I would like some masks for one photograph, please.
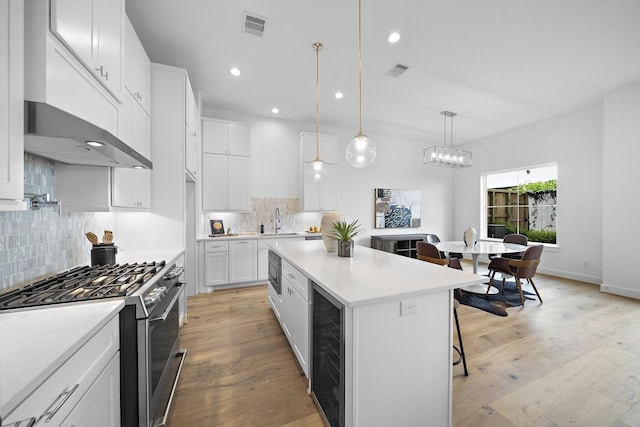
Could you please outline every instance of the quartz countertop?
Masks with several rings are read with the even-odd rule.
[[[107,300],[45,306],[37,308],[2,311],[0,315],[0,418],[4,419],[13,410],[47,378],[124,307],[124,298],[113,298]]]
[[[362,246],[354,246],[354,257],[338,257],[335,252],[327,252],[322,241],[288,241],[278,240],[268,245],[275,251],[346,306],[358,306],[434,292],[487,282],[487,278],[467,271],[461,271],[422,261]]]

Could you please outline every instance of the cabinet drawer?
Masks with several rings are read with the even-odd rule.
[[[277,239],[258,239],[258,248],[259,250],[264,249],[269,249],[268,245],[273,243]]]
[[[307,277],[296,268],[286,261],[283,260],[282,267],[282,276],[290,283],[307,302],[309,301],[309,282]]]
[[[213,241],[209,242],[205,242],[205,252],[223,252],[228,251],[228,247],[229,247],[228,241]]]
[[[119,317],[115,316],[98,332],[47,379],[43,379],[43,383],[2,422],[10,425],[15,422],[32,418],[40,421],[35,425],[59,425],[70,413],[119,349]]]

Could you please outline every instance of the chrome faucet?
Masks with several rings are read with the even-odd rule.
[[[275,228],[275,233],[277,234],[280,229],[281,231],[281,224],[279,208],[276,208],[275,213],[275,222],[274,220]]]

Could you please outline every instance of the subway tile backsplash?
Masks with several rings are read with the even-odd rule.
[[[0,211],[0,291],[29,283],[42,277],[89,262],[91,245],[83,234],[89,230],[101,236],[103,229],[113,229],[114,215],[107,213],[66,213],[59,215],[56,207],[43,207],[38,210],[32,210],[28,207],[26,211]],[[39,194],[49,193],[55,201],[55,162],[25,152],[24,183],[24,193]]]

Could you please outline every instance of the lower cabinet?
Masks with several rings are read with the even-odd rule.
[[[120,406],[119,317],[115,316],[99,331],[91,338],[59,368],[41,384],[14,410],[2,421],[2,425],[56,426],[60,425],[93,426],[118,426],[120,422]]]
[[[254,281],[257,280],[257,242],[254,238],[250,240],[235,240],[229,242],[229,282],[233,283]]]
[[[64,426],[81,426],[108,427],[116,427],[120,426],[120,402],[119,398],[120,390],[120,360],[119,353],[117,353],[72,412],[63,423]]]
[[[229,282],[228,265],[228,261],[229,257],[228,252],[228,242],[224,241],[217,242],[205,242],[204,250],[205,254],[205,286],[215,286],[224,285]]]
[[[285,334],[289,340],[297,359],[305,374],[309,379],[309,335],[310,315],[309,292],[309,281],[307,277],[286,261],[283,261],[282,274],[282,301],[280,323]]]

